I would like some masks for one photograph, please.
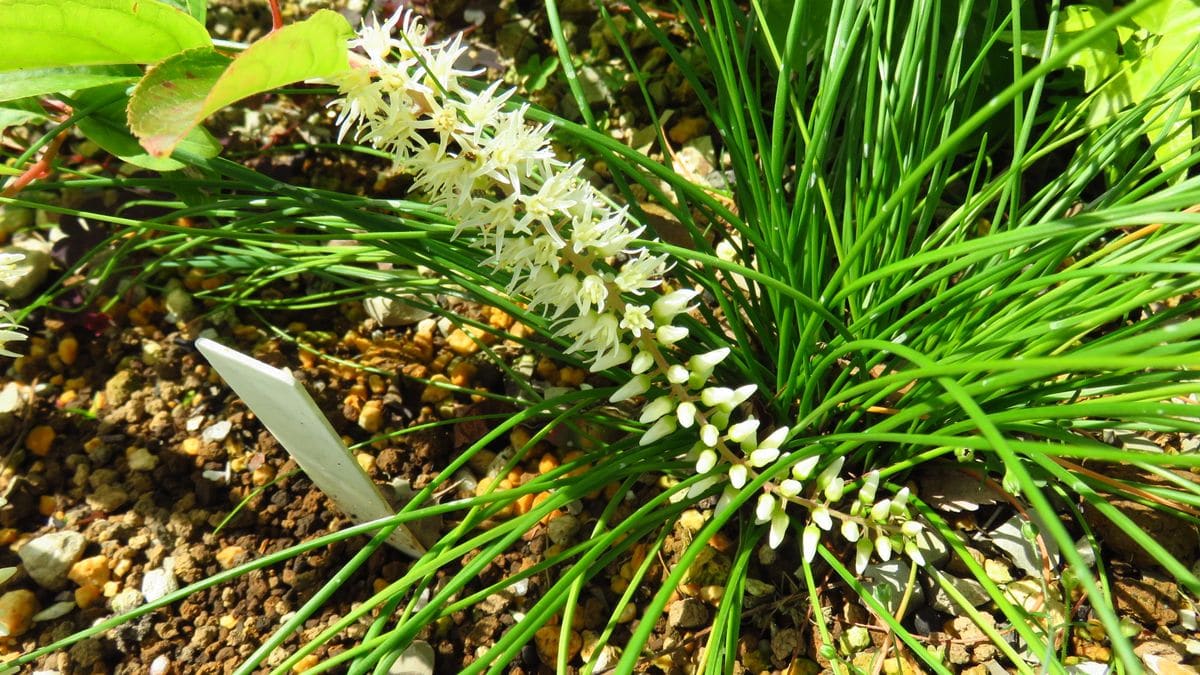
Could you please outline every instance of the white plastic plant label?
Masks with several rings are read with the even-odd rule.
[[[304,388],[288,370],[273,367],[207,338],[198,338],[195,345],[222,377],[296,461],[318,488],[327,494],[348,515],[357,522],[364,522],[393,515],[393,511],[375,484],[356,462],[328,421]],[[426,551],[410,530],[401,525],[389,537],[388,542],[403,553],[417,558]]]

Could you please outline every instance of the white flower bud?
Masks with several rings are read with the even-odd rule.
[[[875,537],[874,542],[875,549],[878,556],[884,562],[890,560],[892,553],[892,546],[889,535],[881,534]]]
[[[696,465],[696,471],[700,474],[705,474],[712,470],[715,466],[719,458],[717,453],[711,449],[707,449],[700,452]]]
[[[802,553],[806,561],[811,563],[815,557],[821,534],[821,530],[814,524],[810,524],[806,526],[802,532]]]
[[[768,537],[768,546],[773,549],[778,548],[783,539],[790,521],[782,504],[772,514]]]
[[[632,351],[628,345],[620,344],[606,354],[597,357],[593,364],[589,367],[590,372],[599,372],[624,363],[630,360],[632,356]]]
[[[733,464],[728,471],[730,483],[735,489],[741,489],[746,483],[749,476],[747,467],[742,464]]]
[[[827,531],[831,529],[833,524],[830,511],[827,505],[818,505],[811,513],[812,520],[820,529]]]
[[[696,407],[694,403],[690,401],[685,401],[676,408],[676,415],[680,425],[684,428],[690,428],[694,423],[696,412]]]
[[[889,515],[891,503],[889,499],[883,499],[873,505],[870,512],[870,518],[876,522],[882,524],[886,523]]]
[[[786,479],[781,481],[777,489],[778,493],[785,497],[796,497],[801,491],[804,485],[800,482],[792,479]]]
[[[896,506],[903,510],[906,506],[911,493],[910,489],[906,485],[896,492],[892,499],[893,507],[893,513],[896,513]]]
[[[913,520],[908,520],[901,525],[901,532],[904,537],[911,539],[916,537],[923,531],[924,527],[919,521]]]
[[[640,440],[638,445],[645,446],[653,442],[660,439],[674,431],[677,427],[676,417],[671,416],[664,416],[648,429]]]
[[[732,407],[736,407],[750,398],[757,390],[757,385],[751,384],[747,384],[735,389],[733,398],[729,405]]]
[[[636,376],[617,389],[610,397],[609,402],[616,403],[625,401],[645,393],[650,387],[651,381],[648,375],[643,374]]]
[[[775,448],[759,448],[754,450],[750,453],[748,461],[751,466],[756,467],[763,467],[768,465],[775,461],[780,455],[780,451]]]
[[[690,375],[690,373],[685,366],[678,364],[674,364],[668,368],[666,375],[669,382],[676,384],[681,384],[687,381]]]
[[[918,566],[926,566],[926,560],[922,552],[914,540],[908,540],[904,546],[904,553],[910,557]]]
[[[843,538],[850,542],[857,542],[861,536],[861,532],[857,522],[850,520],[843,520],[840,529]]]
[[[708,417],[709,422],[719,429],[723,429],[729,426],[729,413],[730,412],[718,409],[714,412],[709,410]]]
[[[694,372],[710,373],[718,365],[730,354],[730,348],[725,347],[700,354],[691,356],[687,362],[688,369]]]
[[[770,493],[764,492],[758,498],[755,511],[756,522],[759,523],[767,522],[771,517],[774,511],[775,505],[775,499]]]
[[[672,412],[676,404],[675,399],[669,395],[664,395],[657,398],[643,408],[639,421],[643,423],[648,423],[653,422],[666,415]]]
[[[792,475],[796,480],[803,481],[811,477],[812,473],[815,469],[821,457],[818,453],[799,460],[792,468]]]
[[[689,331],[686,327],[670,325],[660,325],[655,331],[655,338],[662,346],[669,346],[687,337]]]
[[[874,502],[880,480],[880,475],[877,470],[873,470],[864,475],[863,480],[863,484],[859,491],[858,497],[863,503],[868,504]]]
[[[844,456],[839,456],[830,463],[817,477],[817,487],[822,490],[840,473],[845,460]]]
[[[783,426],[776,429],[759,443],[759,448],[779,448],[786,438],[789,430],[788,426]]]
[[[731,389],[724,387],[710,387],[703,390],[700,395],[701,401],[706,407],[715,407],[726,403],[732,400],[733,392]]]
[[[730,427],[728,431],[728,436],[730,440],[737,443],[741,443],[752,437],[758,429],[760,422],[757,418],[751,417]]]
[[[856,574],[861,575],[865,570],[869,563],[870,557],[872,550],[872,541],[868,538],[862,538],[856,544],[855,567]]]
[[[713,424],[707,423],[700,427],[700,438],[703,444],[711,448],[716,446],[719,440],[719,430]]]
[[[843,478],[839,476],[832,479],[826,486],[824,490],[824,494],[827,500],[831,502],[835,502],[840,500],[844,494],[845,486],[845,482]]]
[[[639,374],[644,373],[650,369],[654,364],[653,356],[649,352],[639,351],[633,358],[630,369],[634,374]]]
[[[666,294],[655,300],[652,304],[652,312],[655,319],[661,323],[669,322],[675,315],[688,310],[687,304],[698,295],[699,291],[691,289],[680,289]]]
[[[691,486],[686,494],[688,498],[693,499],[698,497],[722,480],[720,476],[710,476],[699,481]]]

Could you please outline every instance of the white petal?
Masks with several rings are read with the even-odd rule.
[[[790,522],[788,517],[784,508],[780,507],[772,514],[768,537],[768,546],[773,549],[778,548],[784,537]]]
[[[770,520],[775,508],[775,498],[769,493],[764,492],[758,498],[755,510],[756,522],[761,523]]]
[[[811,516],[814,523],[823,530],[827,531],[831,529],[833,524],[829,508],[825,505],[821,505],[812,510]]]
[[[802,552],[805,560],[811,563],[815,557],[821,534],[821,531],[814,524],[809,524],[804,529],[802,533]]]
[[[741,489],[746,483],[748,479],[748,468],[742,464],[736,464],[731,466],[728,473],[731,485],[737,489]]]

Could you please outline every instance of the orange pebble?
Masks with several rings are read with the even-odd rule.
[[[559,467],[558,459],[552,454],[546,453],[539,459],[538,468],[539,474],[545,474]]]
[[[57,346],[57,353],[62,362],[67,365],[73,365],[77,359],[79,346],[78,340],[73,336],[69,334],[60,340]]]
[[[25,440],[25,448],[35,455],[40,456],[46,456],[49,452],[52,443],[57,433],[50,427],[46,425],[39,425],[30,430]]]

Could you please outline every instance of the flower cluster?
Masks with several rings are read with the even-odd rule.
[[[0,355],[16,358],[20,355],[7,349],[7,343],[24,340],[26,336],[19,331],[20,326],[14,322],[7,311],[7,307],[4,302],[0,300]],[[21,254],[3,253],[0,257],[0,280],[7,282],[14,271],[14,266],[24,258]]]
[[[723,482],[727,501],[767,467],[777,467],[790,428],[767,429],[744,405],[757,392],[754,384],[730,388],[715,380],[714,371],[731,354],[728,346],[695,354],[685,349],[698,289],[669,288],[665,276],[671,266],[666,255],[654,255],[640,238],[644,230],[582,177],[583,163],[558,160],[549,141],[550,125],[534,126],[526,120],[527,107],[510,104],[511,91],[465,86],[474,73],[455,66],[466,49],[458,38],[426,46],[426,30],[411,14],[399,12],[384,23],[366,22],[352,43],[354,68],[337,82],[341,96],[336,102],[339,138],[351,137],[392,153],[397,168],[414,175],[414,185],[457,224],[455,236],[470,232],[475,243],[490,253],[485,263],[509,277],[508,291],[550,320],[553,332],[570,343],[566,351],[590,363],[592,372],[626,369],[610,402],[642,401],[637,419],[648,426],[639,441],[647,445],[684,428],[697,438],[690,454],[698,472],[709,477],[696,486],[697,494]],[[832,528],[832,517],[843,518],[841,533],[853,542],[865,541],[885,558],[894,547],[912,553],[917,524],[907,518],[904,490],[893,499],[875,502],[878,474],[861,488],[855,512],[839,513],[831,508],[845,489],[841,458],[831,462],[811,481],[821,458],[814,456],[795,463],[785,481],[766,484],[755,511],[759,521],[769,523],[769,544],[774,547],[783,540],[792,515],[808,510],[810,523],[804,531],[805,555],[815,554],[814,533]]]

